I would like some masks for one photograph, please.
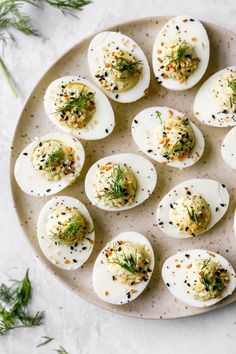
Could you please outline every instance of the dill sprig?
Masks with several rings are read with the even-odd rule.
[[[203,264],[201,268],[201,270],[205,269],[211,260],[211,256],[209,259],[205,259],[203,262]]]
[[[29,314],[27,310],[28,305],[31,297],[32,289],[27,270],[25,276],[22,281],[16,281],[9,287],[5,284],[1,284],[0,289],[0,319],[0,335],[4,335],[10,330],[17,328],[24,327],[28,327],[39,326],[42,322],[44,316],[43,312],[38,312],[34,315]]]
[[[89,0],[48,0],[44,0],[47,4],[52,6],[58,9],[64,13],[64,14],[68,14],[72,15],[74,10],[77,11],[81,11],[85,5],[87,5],[91,3],[91,1]]]
[[[65,349],[65,347],[64,349],[61,345],[58,349],[54,349],[54,351],[60,354],[69,354]]]
[[[49,344],[50,342],[54,340],[54,338],[47,336],[43,336],[41,337],[43,340],[43,342],[39,343],[36,347],[38,348],[45,345]]]
[[[57,109],[55,113],[58,114],[64,115],[66,112],[74,110],[73,111],[74,113],[78,113],[80,111],[84,109],[86,109],[87,106],[89,101],[95,97],[95,93],[89,94],[84,92],[84,86],[77,98],[73,98],[69,100],[66,104],[61,107]]]
[[[81,232],[85,231],[86,225],[84,219],[73,218],[63,232],[56,233],[52,233],[52,238],[60,245],[65,245],[69,246],[74,244],[80,240]]]
[[[45,167],[47,168],[52,167],[60,163],[64,160],[65,155],[63,150],[62,149],[58,149],[50,154],[49,155],[46,160],[45,163]]]
[[[22,8],[24,4],[29,4],[33,6],[41,7],[40,4],[46,4],[54,7],[60,10],[64,14],[68,14],[73,15],[74,11],[82,10],[83,7],[92,2],[89,0],[63,0],[59,1],[55,0],[5,0],[0,2],[0,41],[1,42],[3,49],[10,39],[11,40],[15,41],[14,32],[19,32],[24,34],[28,36],[41,36],[40,32],[36,29],[32,23],[32,19],[26,14],[23,12]],[[15,96],[17,96],[17,92],[13,81],[9,73],[2,57],[0,57],[0,68],[11,90]]]
[[[156,118],[158,118],[159,119],[161,124],[162,124],[161,112],[159,111],[154,112],[156,113]]]
[[[236,95],[236,79],[231,79],[233,80],[228,80],[228,85],[232,90],[235,95]]]
[[[133,74],[137,68],[138,65],[142,64],[142,62],[141,60],[131,61],[127,59],[123,58],[118,58],[115,64],[112,64],[111,68],[114,70],[121,72],[128,72],[129,74]]]
[[[118,199],[127,195],[127,189],[123,187],[123,182],[125,178],[125,173],[123,168],[122,168],[118,165],[116,168],[115,166],[112,175],[112,183],[110,184],[110,188],[104,189],[102,196],[103,197],[109,197],[112,199]]]
[[[133,274],[136,274],[137,272],[137,250],[135,250],[135,254],[129,253],[131,254],[127,255],[123,252],[122,253],[123,257],[121,258],[120,259],[116,251],[114,249],[114,252],[116,256],[114,261],[107,261],[112,264],[116,264],[120,266],[120,267]]]
[[[197,225],[201,225],[201,220],[197,213],[195,211],[193,207],[190,207],[190,209],[187,207],[188,214],[190,219]]]
[[[189,48],[189,47],[186,42],[187,41],[183,41],[178,48],[176,52],[171,55],[167,56],[168,60],[169,60],[169,64],[174,62],[175,63],[179,65],[180,65],[183,60],[185,59],[186,55],[191,55],[190,54],[188,54]]]

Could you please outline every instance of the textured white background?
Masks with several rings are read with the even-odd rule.
[[[17,44],[10,45],[5,53],[5,59],[21,94],[19,98],[14,98],[2,77],[0,77],[0,135],[1,159],[0,188],[1,192],[0,203],[0,221],[1,225],[0,242],[0,271],[8,277],[13,278],[22,277],[29,266],[34,289],[33,308],[46,311],[45,325],[34,329],[19,329],[0,339],[0,354],[18,354],[51,353],[62,344],[70,354],[109,354],[154,353],[169,354],[176,353],[187,354],[202,353],[200,354],[236,353],[236,305],[232,305],[218,311],[192,318],[168,321],[152,321],[129,318],[103,311],[75,296],[48,273],[38,261],[23,237],[11,204],[8,167],[9,159],[9,149],[12,135],[24,101],[37,81],[50,65],[64,52],[84,37],[117,23],[144,17],[157,15],[174,15],[186,13],[225,27],[230,30],[235,30],[236,6],[235,0],[180,0],[176,1],[142,0],[95,0],[79,14],[79,19],[63,16],[56,10],[48,7],[43,10],[30,8],[30,13],[35,20],[35,24],[40,28],[44,35],[44,39],[32,39],[17,35]],[[42,335],[54,336],[56,340],[47,346],[36,349]]]

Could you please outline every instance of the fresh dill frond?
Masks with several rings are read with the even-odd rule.
[[[117,71],[122,72],[128,72],[129,74],[133,74],[135,71],[137,67],[137,66],[142,64],[142,62],[141,60],[131,61],[122,57],[117,59],[115,64],[112,64],[111,68]]]
[[[201,220],[200,218],[195,211],[193,207],[190,207],[190,211],[188,207],[187,207],[188,214],[190,219],[197,225],[201,225]]]
[[[228,80],[228,85],[232,90],[235,95],[236,95],[236,79],[231,79],[233,80]]]
[[[54,351],[60,354],[69,354],[65,349],[65,347],[64,349],[61,345],[58,349],[54,349]]]
[[[119,258],[116,251],[114,251],[116,256],[114,261],[107,261],[112,264],[116,264],[120,266],[120,267],[133,274],[136,274],[137,272],[137,250],[136,250],[134,255],[130,253],[129,255],[125,255],[124,251],[123,253],[123,259]]]
[[[175,63],[179,65],[180,65],[183,60],[185,59],[186,55],[188,55],[189,47],[186,42],[187,41],[183,41],[178,48],[176,52],[171,55],[167,56],[167,57],[169,61],[169,65],[171,63]]]
[[[209,259],[205,259],[203,262],[203,264],[201,268],[201,270],[205,269],[211,260],[211,256]]]
[[[125,174],[124,169],[120,166],[118,165],[116,168],[115,166],[112,175],[112,183],[110,184],[110,188],[104,189],[103,194],[100,196],[104,197],[108,197],[112,199],[118,199],[127,195],[127,189],[123,187],[123,183],[125,178]]]
[[[27,307],[29,303],[31,296],[32,289],[27,270],[26,274],[22,281],[16,281],[9,287],[5,284],[1,284],[0,289],[0,319],[0,335],[4,335],[10,330],[17,328],[24,327],[28,327],[39,326],[42,322],[44,316],[43,312],[38,312],[34,315],[30,315],[27,311]]]
[[[52,238],[60,245],[65,245],[69,246],[74,244],[79,241],[82,233],[86,228],[86,224],[84,219],[73,218],[63,232],[60,232],[56,234],[52,232]]]
[[[58,114],[62,115],[69,111],[72,111],[73,109],[73,113],[79,113],[81,110],[86,109],[87,106],[89,101],[90,101],[95,97],[95,93],[89,94],[84,92],[84,87],[77,98],[72,98],[61,107],[57,109],[55,113]]]
[[[60,163],[64,160],[65,155],[62,149],[58,149],[50,154],[49,155],[46,160],[45,163],[45,167],[47,168],[52,167]]]
[[[43,340],[44,341],[40,343],[35,347],[38,348],[45,345],[49,344],[50,342],[54,340],[54,338],[47,336],[43,336],[41,337]]]
[[[80,11],[84,8],[83,7],[91,3],[93,1],[87,0],[48,0],[44,0],[47,4],[52,6],[58,9],[64,13],[64,14],[68,14],[72,15],[74,10],[76,11]]]
[[[75,11],[82,10],[83,7],[87,5],[92,2],[88,0],[23,0],[3,0],[0,4],[0,42],[3,48],[7,44],[9,40],[15,40],[14,33],[16,31],[28,36],[39,36],[41,35],[37,28],[34,28],[33,21],[27,14],[22,11],[23,4],[29,4],[33,6],[41,7],[40,4],[46,4],[58,9],[64,14],[68,14],[73,15]],[[9,74],[5,64],[2,58],[0,56],[0,68],[5,78],[14,95],[17,96],[17,92],[10,74]]]
[[[162,124],[161,112],[159,111],[154,112],[156,113],[156,117],[160,120],[161,124]]]

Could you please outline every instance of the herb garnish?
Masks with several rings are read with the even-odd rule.
[[[154,112],[156,113],[156,118],[160,118],[159,119],[162,125],[161,112],[159,111]]]
[[[54,351],[60,354],[70,354],[61,346],[60,345],[59,349],[54,349]]]
[[[60,10],[64,14],[68,14],[73,15],[73,11],[83,10],[81,9],[92,1],[88,0],[59,0],[61,1],[53,0],[5,0],[0,2],[0,42],[5,46],[9,40],[15,40],[12,31],[17,31],[22,33],[28,36],[40,36],[39,32],[32,24],[32,19],[22,11],[22,5],[29,4],[40,8],[40,4],[46,4],[54,7]],[[17,96],[17,92],[15,88],[14,84],[9,74],[5,64],[2,58],[0,56],[0,68],[7,81],[14,95]]]
[[[32,287],[28,275],[28,269],[22,281],[16,281],[9,287],[5,284],[1,284],[0,289],[0,319],[0,335],[4,335],[10,330],[17,328],[24,327],[28,327],[39,326],[42,322],[44,316],[43,312],[38,312],[34,315],[30,315],[27,310],[28,305],[31,297]]]
[[[186,55],[191,55],[190,54],[188,54],[189,48],[189,47],[186,42],[187,41],[183,41],[179,46],[176,52],[171,55],[167,56],[167,57],[169,60],[169,64],[174,62],[175,63],[178,65],[180,65],[183,60],[185,59]]]
[[[52,341],[54,340],[54,338],[46,336],[42,336],[41,338],[45,340],[44,341],[40,343],[36,346],[38,348],[42,346],[46,345]]]
[[[228,85],[232,90],[234,95],[235,94],[236,96],[236,79],[231,79],[233,80],[228,80]]]
[[[211,256],[209,259],[205,259],[203,262],[203,264],[201,268],[201,270],[202,270],[207,267],[207,266],[211,260]]]
[[[65,245],[69,246],[75,244],[79,239],[80,234],[79,231],[81,231],[81,232],[85,229],[86,225],[83,221],[77,218],[73,218],[63,232],[56,233],[52,233],[52,238],[60,245]]]
[[[201,225],[201,220],[199,216],[195,211],[193,207],[190,207],[190,211],[188,207],[186,207],[188,212],[189,218],[197,225]]]
[[[115,64],[112,64],[111,68],[114,70],[121,72],[125,72],[125,71],[129,73],[129,74],[133,74],[135,71],[138,65],[142,64],[142,61],[140,60],[133,61],[133,62],[124,58],[118,58]]]
[[[73,113],[78,113],[82,110],[86,109],[88,105],[89,101],[90,101],[95,97],[95,93],[89,94],[84,92],[84,86],[77,98],[70,98],[70,99],[66,104],[61,107],[57,109],[55,113],[58,114],[64,115],[67,112],[73,111]]]
[[[112,183],[110,184],[110,188],[106,190],[104,188],[103,195],[102,193],[101,197],[108,197],[112,199],[118,199],[127,195],[127,188],[125,188],[123,187],[123,183],[125,179],[125,174],[124,169],[123,169],[118,165],[116,168],[115,166],[112,175]]]
[[[45,162],[45,167],[48,168],[52,167],[60,163],[64,160],[65,155],[63,150],[60,147],[59,149],[55,151],[48,155],[48,156]]]
[[[114,252],[116,256],[114,261],[108,261],[109,263],[118,265],[122,268],[133,274],[136,274],[137,272],[137,248],[134,255],[130,253],[127,257],[124,252],[122,252],[123,256],[123,259],[119,258],[116,251],[114,249]]]

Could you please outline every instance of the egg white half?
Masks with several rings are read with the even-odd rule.
[[[59,192],[67,187],[74,182],[79,175],[82,168],[84,164],[85,158],[85,154],[84,149],[82,145],[79,140],[67,134],[61,133],[53,133],[40,137],[36,137],[33,142],[26,147],[20,154],[16,161],[14,169],[14,173],[16,181],[20,188],[26,193],[32,196],[48,196]],[[46,141],[51,139],[56,140],[62,141],[66,145],[70,146],[74,150],[75,158],[78,162],[77,170],[72,174],[67,175],[63,179],[56,181],[50,181],[41,176],[40,172],[34,169],[32,162],[32,154],[36,146],[41,142]]]
[[[236,66],[232,66],[223,69],[217,72],[208,78],[203,84],[198,91],[195,98],[193,107],[193,111],[196,118],[203,123],[210,126],[221,127],[228,127],[236,125],[236,114],[228,113],[222,113],[222,109],[219,105],[212,91],[215,82],[227,71],[231,70],[236,71]]]
[[[94,229],[93,222],[89,213],[88,209],[78,200],[74,198],[66,196],[55,196],[45,204],[40,213],[38,218],[37,229],[37,235],[39,244],[42,251],[46,258],[55,265],[60,268],[67,270],[74,270],[82,266],[86,261],[89,257],[93,249],[95,238],[95,234]],[[77,246],[56,245],[52,238],[48,235],[47,231],[46,226],[49,216],[54,209],[61,207],[62,206],[76,208],[84,217],[87,221],[89,225],[88,231],[87,233],[81,242],[78,242]]]
[[[233,268],[229,262],[222,256],[215,252],[209,251],[202,249],[193,249],[180,252],[168,258],[164,263],[162,269],[162,277],[165,284],[170,292],[177,298],[181,301],[191,306],[198,307],[204,307],[211,306],[217,303],[233,293],[235,289],[236,283],[235,272]],[[196,300],[192,295],[187,293],[186,285],[184,282],[187,268],[194,260],[201,259],[208,259],[211,257],[213,261],[218,263],[225,269],[229,271],[230,277],[230,281],[226,289],[222,292],[221,297],[204,301]]]
[[[209,205],[211,213],[211,217],[207,228],[204,232],[208,231],[223,217],[227,210],[229,205],[229,194],[225,186],[219,182],[214,180],[208,179],[192,179],[181,183],[176,186],[165,195],[160,202],[158,206],[156,216],[157,220],[157,224],[160,230],[167,235],[171,237],[178,238],[189,238],[194,236],[183,233],[179,233],[176,227],[169,223],[170,219],[169,214],[171,206],[182,196],[186,195],[186,188],[193,194],[199,195],[203,197]],[[200,233],[195,236],[202,234]]]
[[[129,153],[123,153],[105,157],[97,161],[89,170],[86,176],[85,181],[85,191],[88,197],[92,204],[102,209],[110,211],[120,211],[130,209],[137,206],[145,201],[152,193],[155,188],[157,181],[157,174],[155,168],[151,162],[141,156],[135,154]],[[94,181],[96,172],[99,166],[104,165],[109,162],[116,164],[126,164],[128,168],[130,168],[136,178],[137,182],[137,189],[133,204],[124,206],[119,208],[106,206],[102,201],[95,197],[94,188]]]
[[[139,45],[132,39],[125,35],[121,33],[117,32],[105,31],[107,32],[102,32],[95,36],[91,42],[88,49],[88,62],[90,70],[91,75],[96,84],[101,88],[108,97],[118,102],[125,103],[133,102],[139,99],[145,95],[149,86],[150,80],[150,71],[148,62],[146,57],[143,51]],[[118,48],[132,54],[136,59],[142,61],[142,73],[140,78],[138,82],[134,87],[129,90],[125,92],[110,92],[104,89],[100,86],[98,78],[95,77],[97,67],[103,63],[104,48],[108,48],[112,50]]]
[[[102,300],[108,303],[118,305],[122,305],[126,303],[130,302],[137,298],[144,290],[147,286],[150,280],[154,267],[155,262],[153,249],[148,239],[141,234],[133,231],[128,231],[120,234],[110,241],[99,254],[95,262],[93,270],[93,286],[96,293]],[[117,241],[128,241],[136,243],[141,245],[145,245],[149,251],[151,258],[150,267],[151,271],[147,282],[143,281],[141,283],[131,286],[123,284],[117,281],[113,281],[111,273],[107,269],[106,262],[106,258],[104,254],[105,248]],[[137,291],[132,294],[132,290]],[[128,296],[126,295],[131,294]]]
[[[231,167],[232,169],[236,170],[236,127],[234,127],[227,133],[223,141],[221,149],[221,153],[223,158],[227,165]]]
[[[158,34],[154,44],[153,51],[153,58],[152,60],[154,73],[157,80],[161,85],[170,90],[179,91],[185,90],[189,89],[198,83],[203,76],[207,68],[209,60],[210,50],[210,46],[208,36],[206,31],[204,27],[201,22],[191,16],[187,15],[183,15],[173,18],[167,22],[165,26],[161,30]],[[185,82],[181,83],[176,80],[169,78],[165,78],[161,76],[163,72],[161,68],[161,63],[157,59],[158,55],[156,51],[162,48],[161,43],[166,43],[171,42],[179,40],[184,41],[190,44],[194,47],[197,55],[200,59],[200,61],[197,68],[193,74],[189,76]]]
[[[173,117],[176,116],[183,117],[184,115],[176,110],[166,107],[162,107],[159,106],[155,107],[150,107],[143,110],[137,114],[133,121],[131,130],[134,141],[141,151],[154,160],[160,163],[164,163],[170,166],[175,167],[180,169],[189,167],[195,164],[201,157],[204,151],[205,142],[202,134],[199,128],[195,124],[190,121],[189,123],[193,130],[195,137],[195,144],[191,152],[189,157],[183,160],[179,161],[172,161],[165,158],[160,154],[156,143],[157,137],[157,131],[158,127],[169,117],[169,112],[173,112]],[[161,118],[157,117],[156,113],[157,111],[161,113]]]
[[[62,77],[55,80],[49,85],[46,91],[44,98],[44,104],[45,110],[48,116],[55,125],[61,130],[78,138],[88,140],[98,140],[104,138],[109,135],[112,131],[115,125],[115,121],[114,114],[112,107],[108,99],[98,87],[91,82],[80,77],[74,76],[65,76],[67,77]],[[95,98],[96,110],[89,121],[84,128],[80,129],[75,129],[68,127],[61,123],[59,121],[56,116],[54,102],[53,98],[62,85],[70,83],[76,83],[76,82],[80,83],[89,87],[95,94]]]

